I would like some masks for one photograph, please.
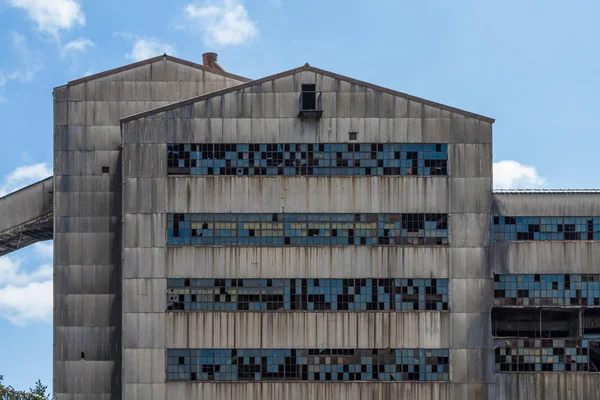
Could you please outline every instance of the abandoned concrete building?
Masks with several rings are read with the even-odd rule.
[[[225,72],[216,62],[216,53],[205,53],[202,65],[165,55],[73,81],[54,89],[54,176],[0,199],[0,256],[41,240],[54,239],[54,389],[59,399],[163,399],[393,399],[595,399],[600,392],[600,191],[492,191],[492,119],[306,65],[255,81]]]

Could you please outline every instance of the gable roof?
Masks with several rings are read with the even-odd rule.
[[[116,68],[71,81],[66,85],[71,86],[91,81],[100,78],[150,64],[163,60],[167,60],[176,63],[208,72],[245,82],[249,82],[253,80],[240,76],[223,71],[222,71],[189,61],[181,59],[169,55],[165,54]]]
[[[341,75],[328,71],[313,67],[307,63],[303,66],[276,74],[259,79],[247,82],[227,88],[160,107],[121,118],[121,123],[124,123],[158,113],[171,110],[222,95],[238,91],[291,75],[304,71],[308,71],[313,72],[336,79],[346,81],[361,86],[407,99],[462,115],[494,124],[495,119],[431,101],[387,88]]]

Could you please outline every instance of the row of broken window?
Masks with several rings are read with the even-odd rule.
[[[600,217],[523,217],[497,216],[493,218],[493,235],[495,241],[540,240],[600,240]]]
[[[168,214],[167,241],[168,245],[190,245],[293,246],[364,245],[370,246],[391,245],[448,245],[448,214],[377,214],[373,213],[319,214],[296,213],[276,214],[235,214]]]
[[[432,310],[443,311],[448,310],[448,279],[367,279],[168,279],[167,302],[168,310],[207,311],[419,311]]]
[[[167,381],[352,381],[449,381],[449,349],[167,349]]]
[[[367,176],[419,175],[426,176],[448,174],[447,144],[354,143],[277,143],[235,144],[215,143],[189,144],[167,144],[169,175],[238,176],[344,176],[352,175]]]
[[[570,372],[579,371],[600,372],[600,274],[512,274],[512,275],[494,275],[494,307],[492,311],[492,332],[495,338],[495,371],[499,373],[522,372],[544,372],[551,371]]]

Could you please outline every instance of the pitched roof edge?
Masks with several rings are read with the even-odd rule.
[[[226,94],[261,84],[268,81],[277,79],[303,71],[310,71],[334,78],[343,80],[378,91],[384,92],[396,96],[401,97],[469,117],[490,123],[494,123],[495,119],[439,103],[434,102],[387,88],[341,75],[328,71],[316,68],[306,64],[305,65],[289,70],[234,86],[181,101],[121,118],[121,123],[124,123],[147,116],[181,107],[218,96]]]
[[[154,63],[165,59],[180,64],[230,78],[246,82],[251,81],[251,79],[226,72],[207,67],[206,66],[189,61],[181,59],[165,54],[158,56],[119,67],[74,80],[68,82],[67,86],[72,86],[83,83],[114,74],[122,72],[142,66]]]
[[[311,66],[307,69],[320,74],[331,77],[331,78],[344,80],[354,84],[367,87],[374,90],[384,92],[396,96],[401,97],[438,108],[469,117],[491,123],[495,123],[495,119],[471,112],[443,104],[439,103],[398,91],[349,77]]]
[[[300,67],[268,76],[260,79],[247,82],[216,91],[208,93],[181,101],[166,105],[121,118],[119,122],[124,123],[128,122],[161,112],[167,111],[188,105],[214,97],[230,93],[250,87],[258,85],[268,81],[294,74],[305,70],[305,67]]]

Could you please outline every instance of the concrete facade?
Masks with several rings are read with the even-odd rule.
[[[120,118],[179,100],[241,83],[243,78],[213,70],[167,56],[163,56],[75,81],[54,90],[54,288],[54,389],[59,399],[121,399],[122,375],[122,282],[121,219],[122,199]]]
[[[498,370],[498,348],[506,337],[498,335],[498,310],[520,315],[532,312],[563,311],[560,306],[499,306],[495,289],[498,276],[599,274],[600,240],[593,221],[600,216],[600,191],[492,192],[492,119],[311,67],[305,66],[254,81],[166,55],[68,83],[54,90],[54,178],[0,199],[0,215],[10,216],[0,228],[0,245],[11,251],[15,232],[30,221],[54,217],[54,387],[58,399],[369,399],[582,399],[600,398],[600,375],[592,368],[570,372]],[[311,379],[268,381],[177,381],[168,379],[168,354],[171,349],[404,349],[449,350],[449,379],[398,381],[316,381]],[[225,176],[169,174],[169,144],[240,144],[273,143],[332,144],[347,143],[447,145],[447,173],[439,175],[333,176]],[[428,213],[448,215],[448,244],[434,245],[173,245],[168,234],[169,216],[195,213],[247,214]],[[168,281],[175,279],[311,279],[426,279],[448,281],[448,310],[289,310],[281,311],[233,310],[169,310]],[[499,217],[589,218],[585,236],[570,240],[494,240]],[[323,104],[320,118],[300,118],[299,103],[303,85],[315,85]],[[588,306],[565,307],[578,314],[580,330]],[[573,340],[592,340],[580,332]],[[48,188],[53,183],[53,207]],[[559,228],[572,230],[570,221]]]
[[[124,292],[123,393],[129,399],[263,398],[268,399],[351,398],[372,399],[387,398],[442,399],[487,398],[494,395],[490,321],[491,278],[486,260],[490,244],[488,233],[491,192],[491,120],[378,89],[307,66],[277,75],[123,120],[123,218]],[[367,383],[355,384],[334,382],[228,383],[165,382],[165,348],[449,348],[451,356],[451,380],[443,383]],[[253,312],[165,312],[167,279],[184,277],[229,278],[449,278],[451,312],[305,312],[277,313]],[[167,143],[349,143],[349,131],[358,131],[357,142],[394,143],[447,143],[451,176],[338,177],[240,177],[166,176]],[[383,246],[259,247],[167,246],[165,234],[168,213],[200,213],[204,212],[249,213],[432,212],[449,214],[451,246]],[[302,84],[315,84],[323,97],[323,116],[319,121],[298,119],[298,101]]]

